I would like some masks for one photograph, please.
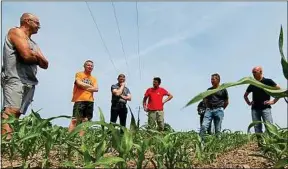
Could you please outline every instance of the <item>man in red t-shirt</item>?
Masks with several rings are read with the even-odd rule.
[[[148,112],[148,123],[149,127],[151,127],[155,126],[155,121],[157,124],[159,132],[164,130],[164,113],[163,108],[164,104],[173,98],[173,97],[168,91],[161,87],[159,87],[161,83],[161,79],[159,77],[155,77],[153,80],[153,87],[146,90],[145,97],[144,95],[143,102],[143,107],[146,112]],[[164,101],[163,103],[163,98],[164,96],[168,96]],[[147,100],[148,98],[148,105],[146,105]]]

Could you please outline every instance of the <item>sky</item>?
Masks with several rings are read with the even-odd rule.
[[[2,2],[2,48],[4,38],[11,27],[18,26],[21,15],[25,12],[33,13],[40,18],[41,28],[32,38],[37,42],[43,53],[49,61],[49,67],[46,71],[39,69],[38,75],[39,83],[36,88],[34,100],[26,115],[30,113],[30,109],[39,110],[41,117],[46,118],[62,115],[72,115],[73,103],[71,102],[73,85],[75,73],[83,70],[83,64],[85,60],[90,59],[94,61],[94,69],[92,74],[98,79],[99,92],[94,94],[95,100],[93,121],[99,120],[98,105],[102,110],[108,123],[110,118],[111,94],[110,87],[117,82],[117,76],[121,73],[126,74],[127,86],[132,94],[132,101],[128,103],[136,117],[146,89],[152,86],[153,77],[158,76],[162,79],[162,86],[175,97],[164,106],[165,122],[170,124],[177,131],[199,130],[199,117],[197,113],[197,103],[182,109],[190,99],[211,86],[210,77],[212,73],[219,73],[221,77],[221,83],[237,81],[243,77],[251,76],[252,67],[262,65],[265,77],[271,78],[283,88],[287,88],[287,81],[284,77],[280,63],[280,55],[278,47],[278,40],[281,23],[283,27],[285,37],[284,50],[287,57],[287,3],[281,2],[138,2],[139,26],[139,56],[138,49],[136,6],[136,2],[115,2],[116,14],[119,24],[125,55],[123,53],[117,26],[111,2],[92,2],[88,3],[117,70],[113,67],[85,2]],[[233,131],[247,131],[247,127],[251,122],[251,110],[242,97],[248,85],[228,89],[230,103],[225,111],[221,129],[229,129]],[[272,114],[274,122],[281,127],[287,127],[287,105],[282,98],[272,108]],[[67,126],[71,123],[69,119],[57,119],[52,122],[58,125]],[[147,117],[142,109],[140,115],[141,126],[147,122]],[[127,126],[129,127],[131,115],[128,113]],[[127,58],[128,68],[124,58]]]

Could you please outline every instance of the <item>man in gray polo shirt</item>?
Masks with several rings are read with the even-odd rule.
[[[125,76],[124,74],[120,74],[118,77],[118,83],[112,85],[111,88],[112,97],[111,102],[111,111],[110,122],[115,123],[116,123],[118,116],[119,116],[120,121],[120,125],[126,127],[127,111],[128,113],[126,105],[127,101],[131,101],[131,95],[130,91],[125,85]]]
[[[28,13],[24,13],[20,19],[20,27],[11,28],[8,33],[4,40],[3,53],[3,65],[1,75],[1,84],[3,89],[4,97],[4,101],[3,106],[4,112],[2,112],[2,118],[6,119],[9,115],[13,115],[17,118],[19,118],[21,114],[25,114],[29,105],[32,101],[34,96],[35,86],[39,83],[36,76],[37,72],[37,66],[43,69],[48,69],[48,62],[40,50],[38,46],[31,38],[32,35],[37,33],[40,28],[40,23],[38,17],[32,14]],[[7,139],[11,138],[12,128],[7,124],[3,124],[1,134],[8,133]]]

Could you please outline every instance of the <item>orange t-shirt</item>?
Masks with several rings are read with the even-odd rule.
[[[85,101],[89,101],[93,102],[94,101],[93,92],[90,92],[83,89],[76,84],[76,80],[79,80],[84,83],[89,84],[94,87],[97,82],[96,78],[91,75],[88,75],[83,72],[77,72],[75,76],[75,81],[73,91],[73,95],[72,102]]]

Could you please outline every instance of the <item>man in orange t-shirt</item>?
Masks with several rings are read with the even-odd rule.
[[[72,102],[74,102],[73,111],[73,116],[71,122],[69,126],[69,132],[73,131],[74,129],[79,123],[89,121],[93,118],[94,101],[93,93],[98,91],[98,86],[96,78],[91,75],[94,66],[92,61],[91,60],[87,60],[84,64],[84,71],[76,73],[73,91],[73,95]],[[84,131],[80,131],[80,136],[84,136]]]

